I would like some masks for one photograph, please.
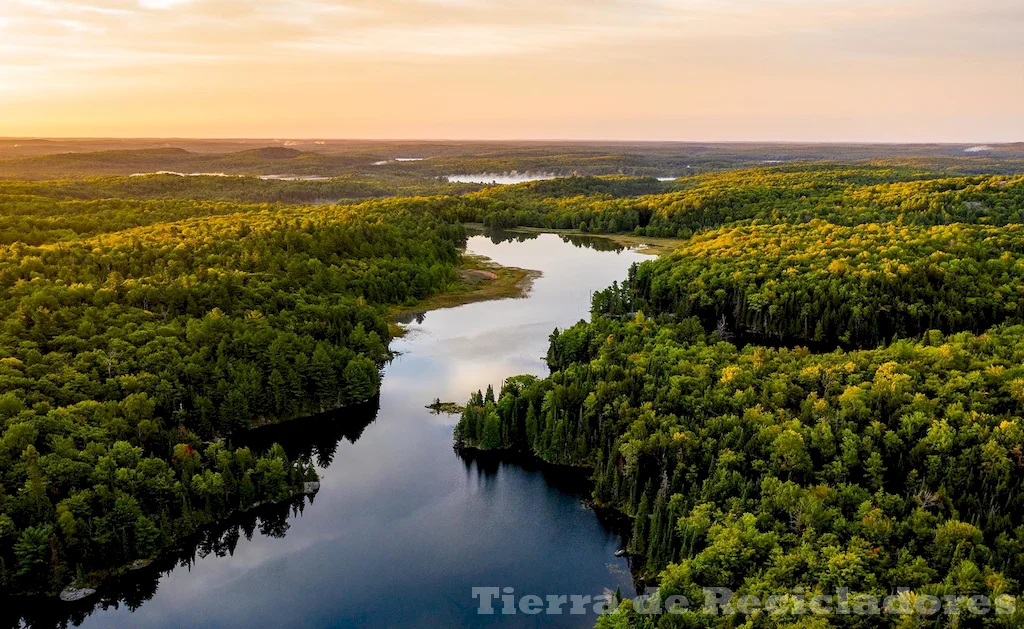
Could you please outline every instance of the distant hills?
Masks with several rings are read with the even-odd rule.
[[[329,177],[357,176],[430,178],[455,174],[526,172],[552,172],[563,175],[620,175],[674,177],[741,167],[783,167],[791,163],[826,162],[849,163],[879,161],[943,172],[974,173],[1024,173],[1024,144],[849,144],[510,142],[307,140],[80,139],[40,139],[0,138],[0,179],[36,179],[79,178],[160,172]]]

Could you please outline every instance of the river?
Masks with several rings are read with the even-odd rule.
[[[322,486],[312,502],[266,508],[210,533],[178,557],[136,573],[115,591],[77,607],[71,621],[86,627],[253,626],[366,627],[591,627],[594,615],[478,615],[472,587],[513,587],[516,594],[597,595],[620,586],[626,596],[634,592],[626,560],[613,555],[623,542],[616,530],[581,502],[589,491],[584,478],[570,471],[492,457],[461,457],[451,448],[455,416],[437,415],[424,407],[435,398],[462,403],[472,391],[519,373],[547,374],[543,357],[551,331],[587,317],[591,293],[625,277],[629,265],[647,257],[633,250],[617,250],[602,239],[567,241],[549,233],[498,242],[483,236],[471,236],[466,249],[504,264],[543,271],[526,298],[481,302],[426,313],[408,324],[408,333],[391,344],[398,355],[386,368],[378,408],[351,409],[256,431],[254,442],[280,440],[291,450],[309,452],[318,465]]]

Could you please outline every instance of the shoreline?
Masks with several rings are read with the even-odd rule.
[[[659,257],[670,253],[688,240],[684,239],[642,236],[625,233],[610,233],[584,232],[578,229],[538,228],[534,227],[518,227],[504,230],[510,232],[519,232],[539,234],[552,234],[560,236],[576,236],[606,239],[628,248],[635,249],[639,252]]]
[[[413,306],[392,306],[389,315],[389,330],[393,339],[403,336],[407,331],[404,324],[419,314],[484,301],[512,298],[523,298],[527,296],[535,280],[543,276],[541,271],[501,265],[485,256],[463,252],[463,257],[456,269],[460,276],[460,283],[454,290],[437,293],[420,300]],[[622,246],[657,257],[669,254],[686,241],[678,238],[662,238],[613,233],[593,233],[572,229],[518,227],[503,231],[564,236],[580,236],[606,239]],[[474,235],[485,233],[485,227],[478,223],[464,223],[465,228]]]
[[[577,476],[591,490],[596,486],[595,476],[596,470],[591,464],[578,465],[562,464],[549,461],[533,452],[511,448],[482,449],[476,445],[454,445],[455,451],[462,457],[468,457],[477,460],[488,460],[506,462],[522,466],[526,464],[557,473],[564,473]],[[602,503],[588,495],[581,502],[607,522],[614,522],[615,532],[623,538],[622,549],[628,548],[635,518],[615,505]],[[632,559],[638,556],[627,552],[621,555],[629,560],[631,575],[634,581],[648,585],[658,583],[657,575],[649,575],[632,569]]]
[[[205,532],[226,526],[246,516],[258,513],[267,509],[292,503],[301,498],[314,497],[320,488],[320,481],[305,481],[300,485],[293,486],[289,495],[278,500],[259,501],[247,506],[234,509],[222,516],[199,524],[195,530],[179,538],[150,557],[140,558],[119,566],[87,573],[85,581],[74,581],[55,591],[27,591],[5,592],[0,599],[38,599],[69,606],[84,604],[94,608],[96,599],[109,592],[112,585],[134,572],[144,575],[153,571],[163,571],[166,560],[177,561],[175,555],[186,551],[190,543],[199,539]],[[72,598],[64,598],[70,594]]]
[[[412,306],[393,306],[388,315],[393,339],[404,335],[407,330],[400,319],[412,320],[418,314],[485,301],[527,297],[535,280],[543,276],[541,271],[501,265],[486,256],[465,253],[456,267],[460,280],[455,290],[434,294],[421,300]],[[259,509],[287,503],[316,492],[300,486],[288,496],[280,500],[252,504],[244,508],[235,509],[221,517],[203,523],[194,531],[150,557],[119,566],[90,573],[84,582],[66,584],[64,590],[49,592],[10,592],[7,596],[45,599],[69,605],[91,604],[130,572],[147,572],[163,564],[161,560],[180,551],[188,542],[206,530],[222,526]],[[587,234],[574,230],[520,228],[512,231],[561,235],[575,235],[605,238],[633,248],[639,244],[654,250],[656,239],[608,234]],[[593,466],[568,466],[549,462],[531,453],[518,453],[520,457],[550,469],[572,470],[585,478],[588,485],[593,483]],[[301,412],[293,417],[271,421],[256,417],[246,432],[287,425],[297,420],[307,419],[320,414],[315,412]],[[588,498],[585,503],[619,519],[631,519],[628,515],[614,507],[596,504]],[[85,595],[73,600],[61,600],[61,592],[79,589]],[[496,453],[465,445],[464,450],[483,455]],[[500,453],[506,456],[517,454],[509,449]],[[341,405],[327,410],[336,410],[354,405]],[[476,232],[477,226],[469,223],[468,228]]]
[[[291,493],[277,500],[257,501],[244,507],[239,506],[218,517],[198,524],[194,530],[178,538],[149,557],[137,559],[129,563],[93,571],[86,574],[86,580],[66,583],[62,589],[51,591],[16,591],[0,593],[0,600],[6,598],[25,599],[41,599],[68,606],[93,603],[106,594],[130,573],[137,572],[141,575],[147,571],[166,564],[168,559],[183,551],[206,532],[224,527],[252,514],[257,514],[279,506],[293,503],[300,499],[313,499],[321,487],[321,480],[316,480],[290,486]],[[241,440],[238,446],[261,450],[260,446],[253,443],[253,438],[274,430],[285,430],[292,426],[330,415],[346,409],[352,410],[368,407],[372,402],[375,416],[377,395],[360,403],[338,405],[315,412],[301,413],[287,419],[254,424],[239,434],[229,436],[221,441]],[[79,591],[84,593],[76,598],[67,600],[60,597],[64,592]]]
[[[407,331],[405,325],[419,315],[432,311],[485,301],[505,299],[518,299],[527,297],[535,280],[543,276],[541,271],[501,265],[482,255],[463,253],[462,259],[456,269],[460,279],[454,290],[434,294],[425,298],[410,306],[394,306],[389,313],[389,329],[392,339],[402,337]]]

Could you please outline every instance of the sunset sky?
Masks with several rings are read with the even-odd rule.
[[[0,0],[0,135],[206,137],[719,140],[922,141],[998,142],[1024,140],[1024,1],[1009,0]]]

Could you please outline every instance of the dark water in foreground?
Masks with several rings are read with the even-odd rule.
[[[607,588],[633,592],[626,560],[613,557],[622,539],[580,500],[590,491],[578,474],[525,462],[458,456],[452,449],[453,416],[435,415],[423,407],[435,398],[463,403],[471,391],[519,373],[546,374],[543,357],[550,332],[588,316],[590,293],[624,277],[630,264],[645,257],[633,251],[601,251],[543,234],[530,240],[496,243],[482,236],[471,237],[467,249],[507,265],[543,270],[528,298],[478,303],[428,313],[391,347],[401,353],[386,370],[378,408],[361,408],[277,426],[252,438],[284,441],[291,450],[310,452],[319,466],[322,488],[311,503],[269,507],[210,534],[177,557],[123,584],[121,589],[78,607],[75,620],[87,627],[211,626],[216,627],[466,627],[593,626],[594,616],[480,616],[470,592],[473,586],[515,587],[516,594],[600,594]]]

